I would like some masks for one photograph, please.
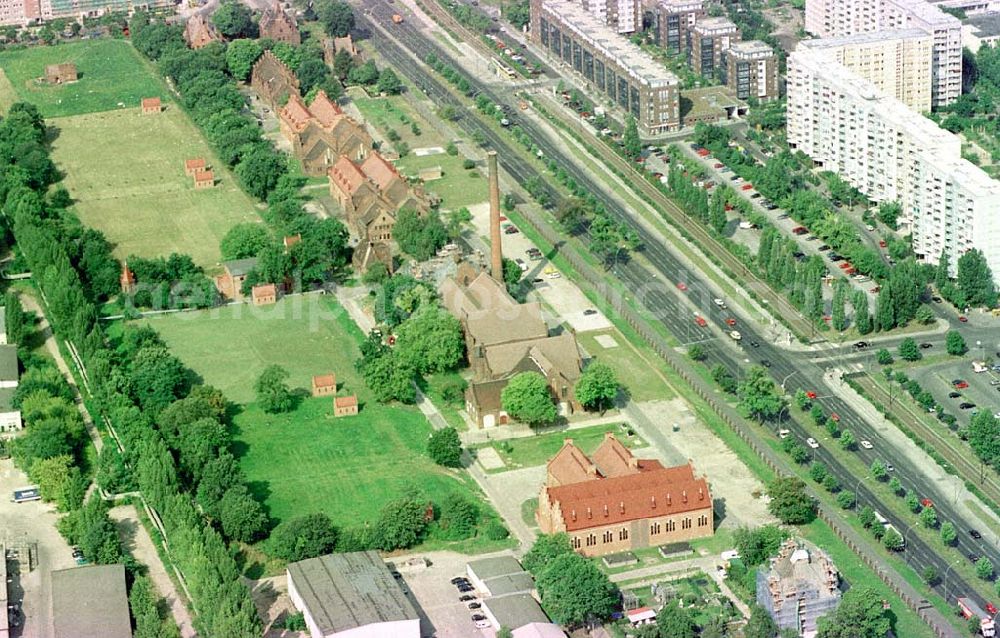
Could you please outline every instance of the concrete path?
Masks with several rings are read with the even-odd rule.
[[[611,414],[569,422],[565,426],[545,428],[540,430],[535,429],[523,424],[515,424],[498,426],[487,429],[476,428],[460,434],[465,445],[486,443],[490,441],[532,437],[539,435],[571,431],[601,425],[617,425],[630,420],[626,414],[616,412]]]

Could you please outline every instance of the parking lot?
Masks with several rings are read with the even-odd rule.
[[[924,389],[930,392],[947,413],[955,415],[960,426],[967,426],[975,412],[983,410],[996,414],[1000,403],[1000,373],[991,369],[977,374],[972,367],[972,356],[967,358],[919,368],[909,371],[909,376],[917,380]],[[968,353],[978,359],[980,354],[977,348]],[[968,387],[956,387],[954,381],[963,381]]]
[[[69,546],[56,529],[57,516],[54,506],[39,501],[16,503],[11,501],[12,491],[30,484],[26,475],[14,465],[12,459],[0,459],[0,541],[9,547],[28,542],[37,542],[37,568],[22,577],[18,576],[16,565],[10,565],[8,576],[14,578],[8,585],[8,604],[21,604],[23,625],[12,629],[11,637],[40,638],[44,635],[48,620],[50,601],[50,571],[73,567],[75,563]]]
[[[475,592],[463,594],[450,582],[453,578],[466,576],[466,563],[474,558],[452,552],[431,552],[418,554],[430,563],[426,569],[412,570],[400,568],[403,583],[415,598],[420,608],[427,617],[428,623],[421,623],[422,635],[443,638],[466,638],[480,636],[491,638],[496,634],[492,628],[477,629],[472,619],[473,611],[466,606],[473,601],[463,602],[458,599],[465,594],[479,598]],[[508,551],[473,557],[477,559],[493,556],[511,555]],[[400,567],[409,556],[388,559]]]

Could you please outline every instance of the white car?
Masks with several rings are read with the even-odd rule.
[[[806,439],[806,442],[809,447],[813,449],[817,449],[820,447],[818,443],[814,438],[810,437]]]
[[[475,626],[480,629],[485,629],[491,627],[491,623],[487,620],[482,620],[478,621],[475,621]]]
[[[740,341],[742,338],[740,332],[736,331],[732,331],[728,334],[732,339],[736,341]]]
[[[713,303],[717,306],[721,308],[725,308],[726,305],[723,299],[719,298],[715,298],[714,300],[713,298]]]
[[[866,440],[860,440],[860,445],[862,448],[870,450],[873,449],[873,445],[870,441]]]
[[[779,429],[778,434],[779,438],[784,439],[788,437],[790,433],[790,430],[786,429]]]

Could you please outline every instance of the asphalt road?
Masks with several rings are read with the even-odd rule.
[[[721,363],[740,377],[746,365],[768,359],[772,375],[789,388],[821,389],[824,370],[804,353],[789,352],[773,345],[771,336],[760,334],[755,326],[741,322],[736,326],[743,336],[741,349],[725,343],[712,331],[695,326],[691,302],[718,330],[729,331],[723,320],[732,315],[716,307],[711,300],[721,295],[697,273],[690,270],[656,237],[634,222],[618,201],[606,196],[591,174],[579,168],[557,145],[550,144],[530,120],[522,118],[519,123],[548,157],[557,161],[574,179],[602,201],[608,213],[631,225],[644,243],[643,253],[654,268],[650,271],[633,259],[616,265],[614,271],[647,309],[673,334],[685,341],[714,340],[724,345],[705,346],[709,367]],[[1000,566],[1000,551],[968,537],[964,532],[968,527],[948,504],[951,494],[945,494],[904,456],[878,449],[856,452],[867,466],[876,458],[888,459],[896,468],[896,474],[909,491],[935,501],[940,519],[954,522],[960,531],[958,545],[963,554],[985,555]],[[437,104],[452,104],[466,110],[467,106],[452,95],[442,80],[427,73],[394,42],[376,29],[368,29],[379,53],[406,75]],[[365,27],[369,18],[374,19],[420,59],[432,51],[441,59],[451,59],[451,53],[425,37],[409,24],[393,24],[390,17],[396,11],[385,1],[366,3],[364,14],[359,15],[359,26]],[[470,132],[478,131],[498,153],[504,168],[521,184],[538,172],[523,160],[511,149],[512,143],[473,117],[465,116],[458,123]],[[824,446],[811,452],[849,490],[856,490],[859,506],[870,505],[886,514],[887,508]],[[951,564],[897,520],[896,526],[907,536],[906,560],[918,570],[930,564],[943,576]],[[838,396],[821,397],[820,402],[826,411],[840,414],[842,427],[851,429],[857,438],[879,441],[878,433]],[[501,95],[493,88],[463,73],[472,85],[496,103],[507,104],[511,96]],[[949,577],[950,591],[957,595],[972,595],[973,589],[952,571]],[[782,425],[803,441],[811,433],[789,420]],[[685,282],[688,291],[682,293],[675,284]],[[945,596],[942,584],[937,591]]]

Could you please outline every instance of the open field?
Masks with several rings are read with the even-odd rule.
[[[301,295],[282,299],[277,305],[260,309],[245,305],[152,318],[146,322],[160,333],[175,354],[209,383],[221,389],[228,398],[244,405],[234,420],[234,448],[253,491],[268,505],[270,515],[277,520],[318,511],[326,512],[338,525],[353,525],[374,521],[382,505],[412,488],[418,489],[431,500],[439,503],[447,493],[458,492],[480,501],[476,486],[464,473],[435,465],[423,452],[432,427],[415,407],[376,404],[354,369],[361,332],[331,296]],[[357,393],[362,407],[359,416],[333,419],[330,398],[305,398],[293,413],[268,416],[254,404],[253,383],[266,365],[278,363],[290,372],[289,386],[303,390],[309,388],[312,374],[335,372],[341,394]]]
[[[18,99],[34,102],[44,117],[58,117],[118,109],[121,102],[127,107],[138,107],[141,97],[160,97],[170,107],[168,92],[158,76],[153,73],[130,44],[124,40],[98,39],[53,46],[43,46],[0,52],[0,68],[9,82],[9,87],[0,79],[0,109],[7,109],[11,100],[11,90]],[[77,66],[79,81],[69,84],[52,86],[34,81],[44,76],[46,65],[71,62]]]
[[[57,131],[52,147],[52,158],[66,176],[63,183],[76,201],[75,209],[85,225],[101,230],[115,246],[115,256],[123,258],[133,254],[144,257],[165,256],[172,252],[189,253],[199,265],[211,268],[220,260],[219,241],[232,226],[243,221],[260,221],[253,201],[240,190],[231,174],[214,155],[199,132],[179,108],[169,105],[164,112],[154,116],[142,116],[138,108],[61,118],[52,122]],[[216,183],[214,188],[196,191],[189,177],[184,175],[183,160],[203,156],[215,171]]]
[[[559,429],[553,432],[529,437],[506,439],[491,444],[507,465],[503,471],[543,465],[549,461],[563,445],[565,440],[569,438],[573,439],[575,445],[587,454],[591,454],[603,440],[606,432],[614,432],[620,441],[628,448],[637,448],[646,444],[636,435],[629,437],[624,435],[621,426],[609,424],[571,430]]]
[[[577,338],[580,344],[591,356],[613,368],[620,382],[626,389],[633,401],[665,400],[675,398],[675,392],[665,381],[662,375],[644,358],[635,350],[633,345],[617,330],[613,329],[601,332],[579,332]],[[614,347],[606,348],[597,339],[605,335],[618,344]]]

